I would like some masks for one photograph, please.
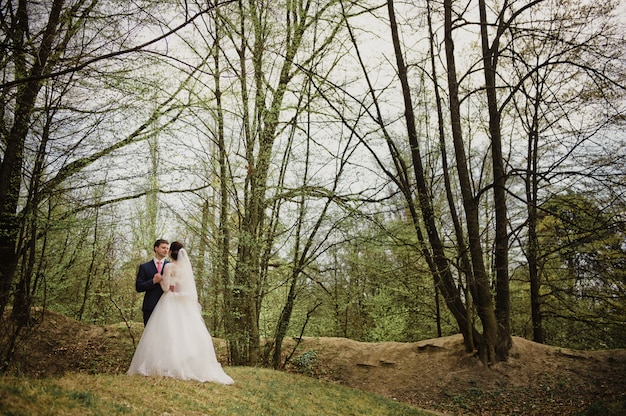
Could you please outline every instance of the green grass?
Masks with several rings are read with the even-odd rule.
[[[227,386],[166,378],[103,374],[93,375],[74,373],[58,378],[37,379],[5,376],[0,377],[0,415],[219,415],[287,415],[291,416],[348,415],[430,415],[431,413],[385,398],[340,385],[333,384],[302,376],[264,369],[243,367],[227,367],[226,371],[235,379],[235,384]]]

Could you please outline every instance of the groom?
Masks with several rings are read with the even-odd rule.
[[[153,248],[155,254],[152,260],[142,264],[139,267],[136,279],[136,292],[145,292],[142,308],[143,313],[144,327],[146,324],[151,314],[163,293],[160,284],[162,277],[161,273],[165,264],[167,263],[166,257],[169,249],[169,242],[163,239],[159,239],[155,241]]]

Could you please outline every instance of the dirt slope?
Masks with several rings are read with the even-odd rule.
[[[475,357],[464,352],[460,334],[416,343],[364,343],[342,338],[304,338],[294,356],[301,366],[290,366],[289,370],[302,372],[330,381],[373,392],[424,408],[448,414],[496,415],[513,414],[559,415],[576,414],[590,409],[598,414],[626,414],[626,350],[596,351],[575,351],[539,344],[520,338],[515,338],[510,360],[488,368],[482,365]],[[105,327],[83,324],[58,314],[47,313],[45,319],[28,332],[28,341],[18,347],[13,371],[30,376],[54,376],[68,371],[125,373],[134,349],[133,339],[137,343],[144,326],[135,323],[129,329],[124,323]],[[215,343],[219,358],[225,363],[225,342],[216,338]],[[295,341],[290,339],[284,347],[287,353],[294,347]],[[6,333],[6,322],[2,322],[0,335]]]
[[[502,415],[509,414],[565,415],[583,411],[593,405],[598,409],[600,400],[618,400],[620,406],[626,406],[626,350],[583,352],[551,347],[515,337],[509,361],[489,368],[482,365],[474,356],[464,353],[461,335],[457,335],[414,343],[364,343],[338,338],[305,339],[300,348],[304,351],[317,350],[318,358],[314,367],[314,374],[320,377],[384,395],[425,408],[452,414]]]

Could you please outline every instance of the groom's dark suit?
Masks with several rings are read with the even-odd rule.
[[[136,292],[145,292],[144,298],[142,306],[144,325],[146,324],[151,314],[158,302],[163,292],[159,283],[153,284],[153,278],[157,271],[157,267],[154,260],[151,260],[140,265],[138,271],[136,279]],[[163,269],[167,263],[164,258]]]

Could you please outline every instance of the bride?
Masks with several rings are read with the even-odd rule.
[[[163,278],[160,284],[164,292],[147,323],[128,370],[129,375],[138,374],[146,376],[165,376],[183,380],[209,381],[224,384],[234,384],[233,379],[224,372],[216,357],[212,340],[201,315],[193,273],[187,253],[180,242],[173,242],[170,247],[170,256],[173,261],[164,265]]]

